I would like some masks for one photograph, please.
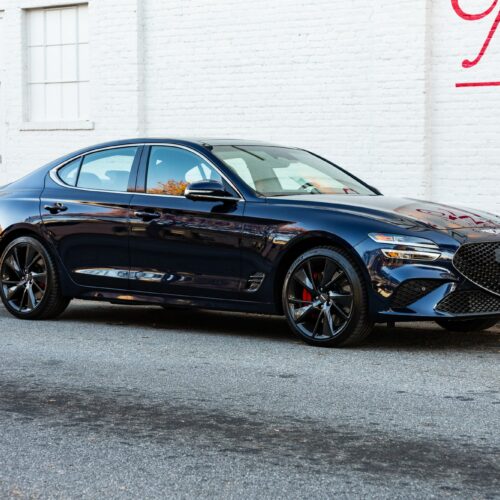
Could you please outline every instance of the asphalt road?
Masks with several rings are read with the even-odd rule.
[[[391,329],[379,328],[364,347],[338,350],[309,347],[291,336],[283,319],[201,311],[167,311],[152,307],[128,308],[75,301],[60,320],[47,322],[20,322],[0,308],[0,498],[333,498],[500,498],[500,328],[477,334],[451,334],[431,325],[415,324]]]

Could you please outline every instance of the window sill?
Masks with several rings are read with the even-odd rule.
[[[65,121],[43,122],[26,122],[21,125],[20,130],[23,131],[53,131],[76,130],[94,130],[94,122],[81,120],[83,121]]]

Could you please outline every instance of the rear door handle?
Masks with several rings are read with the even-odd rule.
[[[149,221],[160,218],[161,214],[157,212],[138,211],[134,211],[134,216],[141,219],[145,221]]]
[[[63,204],[59,202],[58,202],[51,205],[46,205],[44,206],[44,210],[48,211],[52,214],[56,214],[60,212],[68,211],[68,207]]]

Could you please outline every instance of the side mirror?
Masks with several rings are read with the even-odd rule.
[[[191,200],[224,201],[238,201],[240,198],[235,197],[225,189],[221,182],[213,180],[203,180],[194,182],[187,186],[184,193],[185,197]]]

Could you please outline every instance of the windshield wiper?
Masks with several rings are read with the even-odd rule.
[[[235,149],[239,150],[252,156],[253,156],[258,159],[262,161],[264,161],[264,158],[261,157],[256,154],[249,151],[241,147],[235,146],[233,145],[232,147]]]

